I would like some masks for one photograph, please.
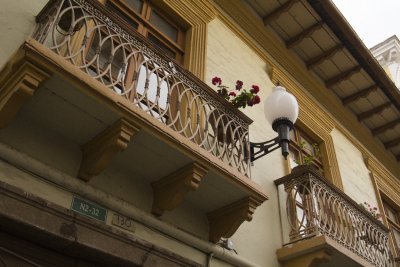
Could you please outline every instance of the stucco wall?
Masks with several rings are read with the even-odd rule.
[[[1,68],[22,43],[24,39],[31,35],[35,27],[35,16],[37,15],[47,2],[47,0],[20,0],[16,1],[8,0],[0,0],[0,31],[2,35],[0,39],[0,68]]]
[[[220,20],[215,18],[209,25],[208,29],[206,81],[211,87],[216,88],[211,83],[211,79],[215,76],[221,77],[223,84],[234,88],[237,80],[243,80],[245,89],[249,89],[254,84],[259,85],[260,89],[259,95],[261,99],[261,104],[246,108],[243,112],[254,121],[250,128],[250,142],[261,142],[273,138],[277,135],[272,129],[270,124],[265,120],[263,102],[272,91],[273,86],[267,73],[267,64]],[[243,223],[232,238],[236,249],[240,255],[253,261],[263,266],[279,266],[275,252],[282,246],[279,216],[277,191],[273,181],[285,175],[285,166],[279,150],[256,161],[251,169],[252,179],[266,189],[270,199],[257,208],[252,221]]]
[[[338,130],[335,128],[332,132],[332,136],[334,143],[341,176],[345,193],[358,203],[367,202],[374,206],[378,206],[373,186],[369,172],[364,162],[362,153]]]

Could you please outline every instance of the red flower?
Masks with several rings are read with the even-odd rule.
[[[377,210],[377,207],[372,208],[375,210]]]
[[[368,206],[369,207],[371,207],[369,203]]]
[[[381,215],[377,215],[376,219],[380,219]]]
[[[259,91],[259,87],[256,85],[252,85],[252,89],[250,89],[250,92],[253,94],[257,94]]]
[[[242,89],[243,83],[242,81],[238,80],[237,79],[236,86],[236,90],[240,90],[239,91]]]
[[[226,88],[222,88],[221,92],[223,96],[227,95],[227,89]]]
[[[215,85],[221,85],[222,81],[221,78],[217,77],[214,77],[212,80],[212,84]]]
[[[256,104],[260,103],[260,98],[257,94],[256,96],[254,96],[253,100],[254,98],[254,104]]]
[[[229,95],[230,96],[236,97],[236,93],[234,92],[230,92]]]

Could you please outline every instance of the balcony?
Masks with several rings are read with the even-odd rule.
[[[377,220],[344,193],[329,182],[314,168],[307,166],[302,166],[294,168],[292,173],[275,181],[279,191],[281,207],[281,216],[285,244],[277,252],[279,260],[288,266],[293,266],[294,262],[305,264],[313,261],[326,262],[318,266],[394,266],[391,256],[389,240],[389,231],[381,222]]]
[[[0,140],[65,172],[113,194],[111,183],[127,183],[115,177],[107,183],[101,178],[105,170],[117,170],[135,177],[137,195],[150,189],[151,212],[158,216],[176,209],[185,199],[208,217],[209,239],[215,243],[222,237],[230,237],[244,220],[250,221],[255,208],[267,199],[265,191],[250,179],[249,142],[249,125],[252,121],[192,74],[162,52],[127,23],[96,0],[61,0],[49,2],[37,17],[37,26],[32,38],[28,38],[2,70],[0,76],[0,125],[2,129]],[[128,187],[119,192],[121,198],[131,198],[132,192]],[[27,148],[16,139],[31,141],[33,147]],[[49,145],[49,136],[53,136],[59,145]],[[46,149],[54,154],[45,154]],[[149,208],[143,203],[143,209]]]

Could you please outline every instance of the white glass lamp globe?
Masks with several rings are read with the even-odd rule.
[[[296,98],[292,94],[288,93],[284,87],[277,85],[274,89],[270,96],[269,95],[264,104],[264,110],[266,119],[272,124],[273,124],[275,120],[280,119],[288,119],[294,124],[297,119],[298,115],[298,104]]]

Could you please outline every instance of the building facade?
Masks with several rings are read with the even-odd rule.
[[[363,44],[331,1],[303,0],[276,1],[228,0],[22,0],[18,1],[2,0],[1,22],[0,88],[0,264],[7,266],[359,266],[395,266],[400,253],[400,126],[400,94],[395,84]],[[264,105],[259,104],[237,109],[219,93],[215,76],[234,93],[238,79],[248,91],[256,84],[260,89],[257,95],[263,103],[278,82],[298,99],[299,116],[291,135],[288,161],[277,150],[251,163],[250,145],[275,138],[277,134],[264,117]]]

